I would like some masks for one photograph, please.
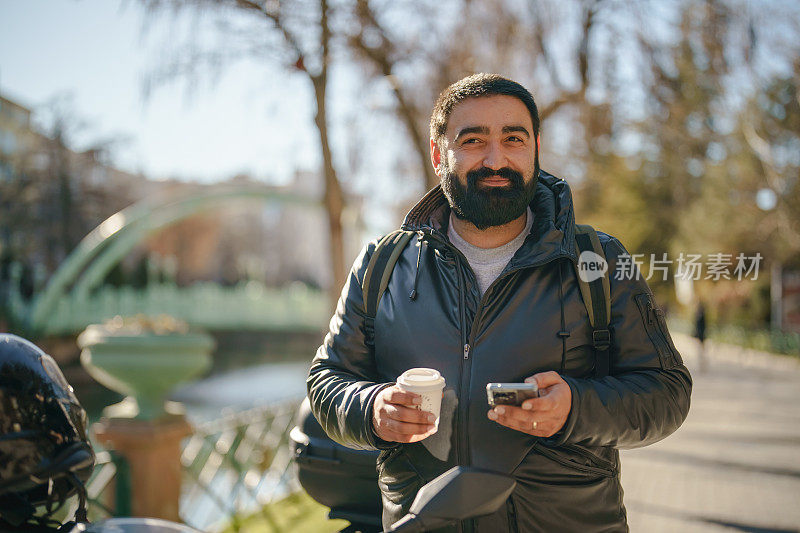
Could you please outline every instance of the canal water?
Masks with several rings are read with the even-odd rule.
[[[323,338],[323,333],[272,334],[249,332],[214,334],[217,346],[214,352],[212,368],[201,379],[178,387],[169,398],[184,404],[189,420],[196,422],[219,418],[223,411],[236,411],[290,399],[302,398],[306,392],[305,381],[312,357]],[[75,387],[77,396],[86,410],[91,422],[98,420],[104,407],[122,400],[122,396],[103,387],[90,378],[76,360],[65,372],[67,378]]]
[[[228,371],[178,388],[170,398],[186,405],[188,417],[195,422],[219,418],[222,409],[238,411],[283,400],[303,397],[306,393],[305,382],[311,360],[264,363],[255,366]]]

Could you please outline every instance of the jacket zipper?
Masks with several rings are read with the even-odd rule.
[[[466,300],[465,296],[466,284],[464,278],[464,267],[469,268],[468,261],[461,265],[461,261],[456,257],[456,268],[458,272],[459,289],[460,323],[461,340],[463,344],[463,356],[460,366],[460,391],[469,390],[470,361],[469,356],[470,347],[466,340]],[[468,409],[463,405],[467,402],[458,401],[458,430],[460,434],[456,448],[456,457],[458,465],[471,465],[471,458],[469,452],[467,424],[468,418]],[[458,522],[458,533],[472,533],[474,529],[472,520]]]
[[[634,300],[642,311],[645,328],[648,335],[655,346],[663,365],[667,363],[666,358],[671,355],[671,351],[662,338],[659,332],[660,326],[656,315],[657,311],[652,301],[652,297],[646,293],[642,293],[634,297]],[[646,300],[643,306],[640,301],[643,296]]]
[[[468,261],[461,251],[454,246],[436,230],[429,226],[424,226],[422,230],[428,230],[431,237],[445,246],[454,256],[459,288],[459,316],[462,350],[459,381],[460,391],[468,393],[469,387],[471,363],[470,356],[471,347],[467,332],[466,307],[465,290],[466,292],[465,271],[471,268]],[[456,417],[458,432],[456,451],[456,464],[467,466],[471,465],[471,458],[469,452],[469,446],[467,426],[468,412],[468,406],[466,401],[459,401]]]
[[[588,474],[599,475],[606,477],[615,477],[615,472],[613,468],[605,468],[583,465],[569,460],[562,457],[555,451],[537,443],[534,448],[542,455],[565,467]]]
[[[657,338],[662,347],[664,355],[664,363],[665,367],[670,367],[676,362],[674,353],[669,340],[669,333],[666,325],[663,321],[663,311],[655,305],[655,303],[651,296],[648,300],[649,309],[652,309],[652,320]]]
[[[517,516],[516,509],[512,494],[507,501],[507,509],[508,525],[509,533],[519,533],[519,526],[517,520]]]
[[[466,285],[463,278],[466,270],[472,271],[468,261],[462,252],[445,239],[438,236],[436,230],[428,226],[423,228],[429,230],[432,237],[440,241],[455,254],[458,277],[460,309],[460,323],[463,346],[463,355],[461,363],[460,390],[468,396],[471,377],[471,361],[470,356],[471,346],[474,342],[474,332],[479,322],[487,296],[494,286],[501,280],[520,270],[541,266],[560,258],[569,256],[565,254],[550,258],[544,261],[516,268],[502,274],[491,283],[481,298],[469,334],[467,334],[466,325],[465,293]],[[467,429],[468,409],[468,402],[459,401],[458,405],[457,416],[459,435],[458,441],[461,445],[456,447],[456,458],[457,464],[467,466],[471,465],[471,457],[469,451],[469,437]],[[469,520],[458,525],[459,532],[471,532],[473,528],[473,522]]]
[[[429,226],[422,228],[429,230],[432,237],[440,242],[454,253],[458,273],[461,329],[463,346],[460,382],[462,393],[469,393],[469,386],[471,379],[471,352],[474,341],[474,334],[480,321],[487,297],[496,284],[513,274],[524,269],[539,267],[563,257],[570,257],[566,254],[562,254],[543,261],[515,268],[503,273],[491,283],[481,298],[468,335],[466,322],[465,295],[466,285],[464,279],[465,271],[473,272],[468,261],[461,251],[445,239],[439,236],[438,231]],[[471,465],[471,459],[469,451],[469,438],[466,426],[468,411],[468,402],[459,401],[458,410],[459,444],[456,450],[458,464],[467,466]]]
[[[469,356],[470,346],[467,339],[466,318],[466,300],[465,296],[466,286],[464,268],[469,268],[468,263],[462,263],[457,258],[456,263],[458,271],[459,286],[460,320],[461,339],[463,346],[463,355],[460,366],[460,391],[468,391],[469,387],[471,363]],[[461,443],[457,446],[457,452],[458,464],[471,465],[471,458],[469,452],[467,424],[468,420],[468,409],[467,402],[463,401],[459,401],[458,427],[461,438],[457,440]]]
[[[597,468],[605,469],[613,472],[615,469],[614,463],[576,445],[564,444],[563,447],[586,458],[591,462],[597,465]]]
[[[482,314],[490,292],[494,286],[512,275],[522,270],[530,268],[539,267],[558,259],[558,256],[539,263],[535,263],[512,269],[502,274],[491,283],[481,298],[464,347],[462,366],[462,386],[461,390],[468,392],[471,379],[471,365],[470,352],[475,339],[475,333],[478,328]],[[469,452],[469,436],[463,424],[462,427],[462,434],[459,441],[465,444],[462,457],[466,458],[471,462],[471,458]],[[463,412],[460,415],[466,423],[467,415],[468,405],[463,405],[467,402],[459,402],[459,407],[464,406]],[[472,269],[465,257],[463,261],[466,269]],[[462,313],[462,320],[465,321],[465,317]],[[466,289],[462,286],[462,292]],[[464,305],[462,295],[462,306]]]

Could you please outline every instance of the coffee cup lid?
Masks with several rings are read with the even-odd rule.
[[[398,378],[397,382],[402,386],[415,387],[436,388],[443,387],[445,380],[437,370],[428,368],[414,368],[406,371]]]

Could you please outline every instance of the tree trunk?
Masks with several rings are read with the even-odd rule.
[[[326,94],[326,86],[325,79],[320,76],[313,76],[312,80],[317,107],[315,121],[319,135],[323,161],[322,168],[325,183],[324,202],[328,218],[330,237],[330,254],[331,268],[333,275],[333,284],[329,290],[331,303],[335,307],[339,294],[346,280],[346,271],[344,253],[344,241],[342,219],[344,204],[343,192],[334,167],[329,142],[325,100]]]

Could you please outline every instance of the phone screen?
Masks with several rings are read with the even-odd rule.
[[[487,386],[487,397],[489,405],[512,405],[519,406],[527,399],[538,397],[538,388],[536,383],[489,383]]]

